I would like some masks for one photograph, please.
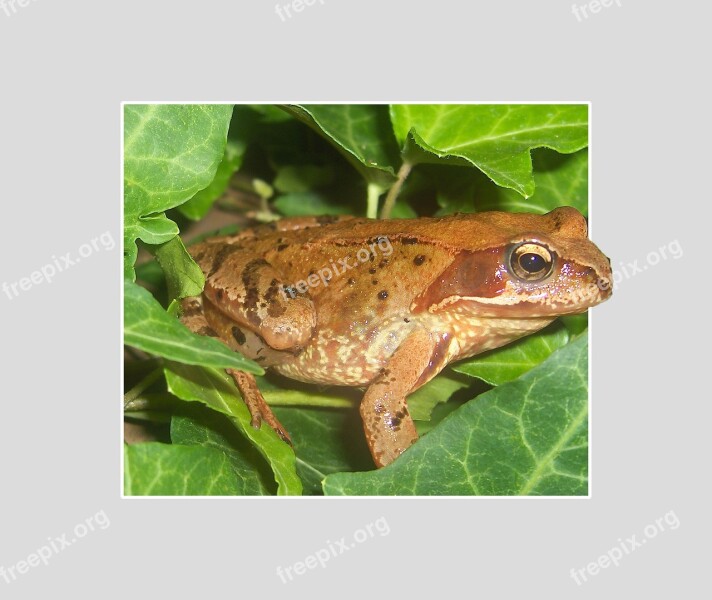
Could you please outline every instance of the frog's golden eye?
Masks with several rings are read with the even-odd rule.
[[[523,242],[513,248],[510,257],[511,270],[519,279],[530,282],[543,280],[551,274],[554,264],[554,255],[547,247],[541,244],[532,242]]]

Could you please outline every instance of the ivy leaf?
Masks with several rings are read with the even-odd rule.
[[[295,457],[292,448],[282,441],[272,429],[265,423],[257,430],[250,425],[251,416],[233,381],[225,372],[209,368],[170,363],[164,371],[169,392],[184,400],[199,402],[227,416],[234,425],[255,447],[271,466],[278,488],[277,495],[300,495],[302,490],[301,482],[296,474]]]
[[[560,323],[556,322],[535,335],[530,335],[505,346],[476,356],[464,362],[460,362],[453,366],[454,371],[478,378],[492,385],[499,385],[516,379],[543,361],[557,349],[565,345],[569,340],[569,331]]]
[[[164,273],[168,291],[168,296],[171,300],[200,295],[203,290],[205,279],[201,269],[195,262],[187,251],[180,237],[176,236],[155,249],[155,256]]]
[[[124,226],[125,276],[133,281],[135,277],[133,266],[137,255],[136,238],[150,244],[165,243],[178,233],[177,225],[160,213],[184,203],[196,193],[210,184],[223,157],[232,107],[228,105],[124,105]]]
[[[305,495],[323,495],[322,481],[329,474],[344,471],[361,471],[374,468],[365,440],[357,402],[347,409],[274,407],[274,411],[280,421],[288,430],[293,441],[297,462],[297,471],[303,483]]]
[[[314,191],[307,192],[293,192],[282,195],[273,202],[273,206],[284,216],[306,216],[336,214],[348,214],[354,211],[348,207],[342,204],[335,204],[332,199],[325,194]]]
[[[238,369],[258,374],[264,372],[259,365],[239,355],[217,340],[191,332],[174,317],[168,314],[147,290],[126,279],[124,283],[124,343],[154,355],[190,364]]]
[[[207,187],[199,191],[190,199],[178,207],[179,211],[189,219],[198,220],[204,217],[210,209],[215,201],[223,195],[228,187],[232,176],[241,166],[245,150],[245,144],[229,139],[225,147],[224,154],[213,179]]]
[[[469,383],[449,372],[444,372],[439,375],[409,396],[408,399],[408,407],[411,417],[415,420],[429,420],[433,409],[439,404],[448,401],[452,394],[467,387]]]
[[[588,105],[392,105],[390,111],[395,135],[404,150],[407,160],[412,163],[445,161],[454,164],[476,166],[499,186],[513,189],[525,198],[531,196],[535,189],[530,152],[533,148],[546,147],[562,153],[572,153],[586,147],[588,142]]]
[[[398,147],[393,137],[388,115],[388,108],[384,105],[290,105],[282,108],[328,139],[364,177],[369,183],[375,185],[381,190],[387,189],[395,180],[395,170],[401,162]]]
[[[124,446],[124,495],[131,496],[158,495],[164,496],[233,495],[239,493],[238,485],[225,454],[213,448],[151,442]]]
[[[236,481],[237,495],[274,495],[276,488],[271,470],[262,456],[234,427],[226,416],[202,406],[191,404],[191,410],[186,411],[187,414],[175,414],[171,420],[171,440],[174,444],[198,446],[216,449],[227,457]]]
[[[517,379],[486,392],[453,412],[390,465],[379,470],[362,473],[337,473],[325,477],[324,488],[326,494],[357,495],[586,495],[588,491],[588,389],[588,338],[583,335],[556,351],[544,362]]]

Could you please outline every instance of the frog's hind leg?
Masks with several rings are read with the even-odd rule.
[[[258,387],[253,375],[245,372],[233,369],[226,369],[227,373],[233,378],[242,397],[251,415],[251,424],[254,428],[259,429],[262,421],[266,422],[279,436],[282,440],[291,445],[291,440],[286,430],[276,417],[267,404]],[[189,329],[196,333],[220,339],[218,335],[209,325],[203,312],[202,301],[198,296],[181,300],[182,312],[180,320]]]

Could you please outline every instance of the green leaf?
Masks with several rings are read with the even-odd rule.
[[[586,330],[588,326],[588,311],[578,314],[566,315],[559,318],[559,319],[569,332],[572,337],[578,336]]]
[[[211,182],[222,159],[232,110],[230,105],[128,105],[124,105],[124,226],[125,276],[134,281],[133,267],[137,252],[135,240],[139,238],[150,244],[164,243],[177,234],[177,226],[160,213],[183,203]]]
[[[533,148],[546,147],[564,153],[576,152],[588,145],[588,106],[583,104],[573,105],[393,105],[390,110],[394,131],[406,154],[406,160],[412,163],[444,160],[453,164],[469,164],[477,167],[500,186],[513,189],[526,198],[531,196],[535,190],[530,152]]]
[[[348,206],[337,204],[324,194],[316,191],[308,192],[295,192],[282,195],[273,202],[273,206],[284,216],[306,216],[336,214],[348,214],[352,212]]]
[[[203,218],[211,208],[214,202],[224,194],[228,187],[232,176],[241,166],[245,150],[245,145],[229,139],[225,147],[223,158],[218,167],[212,182],[205,188],[199,191],[185,203],[178,207],[179,211],[189,219],[196,220]]]
[[[411,417],[415,420],[429,420],[433,409],[437,405],[448,401],[452,394],[459,390],[466,388],[470,383],[450,373],[446,372],[440,374],[408,397],[408,407]]]
[[[264,372],[259,365],[239,355],[217,340],[196,334],[190,331],[175,318],[166,313],[161,306],[149,292],[129,280],[124,281],[124,343],[149,353],[189,364],[211,366],[223,368],[233,368],[258,374]]]
[[[225,372],[209,368],[194,367],[177,363],[172,363],[164,370],[169,391],[183,400],[199,402],[228,416],[238,431],[248,438],[269,463],[273,471],[278,487],[278,495],[300,495],[303,487],[296,473],[294,452],[291,447],[281,440],[269,426],[263,423],[259,430],[250,425],[251,416],[233,381]]]
[[[239,491],[236,479],[225,454],[213,448],[150,442],[124,446],[124,494],[128,496],[158,495],[163,496],[223,495],[236,495]]]
[[[379,470],[363,473],[340,473],[327,476],[323,485],[326,494],[355,495],[586,495],[588,491],[588,430],[587,426],[588,404],[588,339],[582,335],[554,353],[544,362],[519,378],[483,394],[456,410],[390,465]]]
[[[565,345],[569,340],[569,331],[560,323],[556,322],[535,335],[530,335],[501,348],[486,352],[464,362],[460,362],[453,366],[454,371],[479,378],[492,385],[499,385],[516,379],[542,362],[557,349]]]
[[[364,177],[369,183],[376,184],[384,191],[395,181],[395,171],[401,161],[398,148],[392,134],[386,105],[292,105],[282,107],[297,118],[328,139]]]
[[[174,415],[171,421],[171,439],[174,444],[200,446],[216,449],[223,453],[228,459],[236,479],[237,495],[273,495],[276,489],[270,468],[262,456],[233,426],[226,416],[208,408],[196,405],[186,414]]]
[[[535,191],[529,198],[524,198],[513,190],[502,188],[493,188],[493,193],[477,195],[477,207],[479,211],[494,210],[521,212],[546,213],[560,206],[574,206],[584,215],[588,215],[588,150],[584,149],[569,155],[565,155],[546,149],[540,149],[532,152],[534,173]]]
[[[155,256],[164,273],[170,299],[177,299],[200,295],[203,290],[205,279],[201,270],[187,251],[180,237],[176,236],[170,241],[155,248]]]
[[[330,185],[333,181],[336,173],[333,165],[324,166],[310,165],[306,164],[298,166],[292,165],[285,166],[280,168],[274,180],[273,184],[275,189],[282,193],[302,193],[311,191],[318,188]]]
[[[373,468],[373,463],[364,438],[363,429],[357,403],[352,403],[350,408],[339,410],[320,408],[275,407],[274,411],[280,421],[288,430],[293,441],[297,460],[297,471],[303,483],[305,495],[323,495],[322,482],[326,475],[343,471],[369,470]]]
[[[543,148],[532,151],[535,187],[535,193],[526,199],[513,190],[496,186],[480,171],[457,167],[437,165],[419,165],[404,188],[404,196],[415,199],[435,195],[441,208],[436,214],[440,215],[458,212],[478,212],[493,210],[543,214],[559,206],[573,206],[586,216],[588,212],[588,153],[586,149],[569,155],[564,155]]]

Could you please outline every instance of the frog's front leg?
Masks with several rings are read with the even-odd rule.
[[[405,339],[391,357],[379,376],[368,387],[360,406],[360,411],[368,444],[376,466],[381,467],[390,463],[418,439],[414,423],[407,406],[406,396],[435,375],[442,368],[440,351],[443,341],[438,335],[424,330],[416,330]]]
[[[216,244],[206,243],[190,250],[207,277],[203,295],[211,304],[237,324],[257,333],[274,350],[295,350],[306,344],[311,337],[316,323],[316,312],[312,301],[307,294],[299,294],[291,290],[278,271],[265,260],[247,253],[237,244]]]

